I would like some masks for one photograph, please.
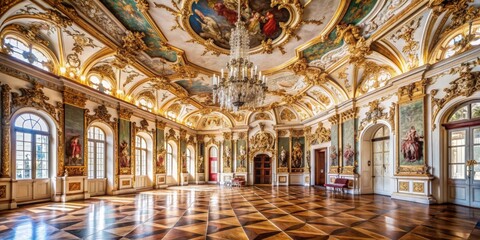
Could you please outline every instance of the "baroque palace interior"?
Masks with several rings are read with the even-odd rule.
[[[245,239],[348,238],[460,239],[480,237],[480,117],[480,0],[238,0],[83,0],[2,0],[0,4],[0,150],[0,238],[92,238]],[[241,75],[227,64],[238,18],[244,22],[248,51],[242,51],[257,67],[244,67],[243,75],[266,76],[264,87],[253,93],[260,101],[231,109],[220,104],[224,97],[218,82],[226,72]],[[335,183],[339,179],[349,179],[341,193],[323,185]]]

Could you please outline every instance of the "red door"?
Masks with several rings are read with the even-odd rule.
[[[210,157],[209,160],[209,181],[217,181],[217,157]]]

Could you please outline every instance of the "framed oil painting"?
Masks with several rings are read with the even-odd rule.
[[[123,174],[126,174],[130,173],[131,161],[131,150],[130,146],[131,142],[131,122],[123,119],[119,119],[119,139],[118,137],[119,143],[119,155],[118,159],[120,168],[120,172]]]
[[[425,159],[425,131],[424,98],[420,98],[410,102],[406,102],[399,105],[398,124],[398,164],[397,173],[401,174],[402,173],[416,174],[419,168],[423,168],[426,164]]]
[[[236,151],[236,163],[237,169],[236,167],[236,172],[247,172],[247,163],[246,140],[242,139],[238,139],[237,142]]]
[[[338,173],[339,162],[338,149],[338,126],[340,126],[336,124],[331,126],[331,145],[329,151],[329,172],[332,173]]]
[[[84,109],[66,104],[65,105],[65,161],[64,163],[66,167],[79,166],[84,166],[84,120]]]
[[[346,121],[343,123],[342,133],[342,137],[343,141],[342,142],[343,146],[342,147],[343,167],[352,166],[356,165],[355,164],[355,119],[351,119]]]
[[[282,170],[286,170],[288,171],[289,162],[290,158],[290,138],[286,137],[279,137],[278,140],[278,164],[279,168],[282,168]]]

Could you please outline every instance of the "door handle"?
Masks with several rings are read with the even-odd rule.
[[[324,169],[322,169],[321,168],[320,173],[324,173]]]

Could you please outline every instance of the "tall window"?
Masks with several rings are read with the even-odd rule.
[[[139,136],[136,136],[136,143],[135,147],[136,159],[136,174],[137,176],[144,175],[142,176],[147,175],[147,145],[146,141],[143,137]]]
[[[196,173],[195,172],[195,165],[193,160],[194,160],[192,156],[192,152],[191,150],[187,148],[186,153],[187,168],[189,173],[192,174]]]
[[[18,39],[10,36],[4,38],[3,45],[7,53],[15,58],[30,64],[46,71],[51,71],[53,66],[52,67],[51,61],[46,55],[37,49],[32,47],[32,45],[28,45]]]
[[[167,171],[167,175],[172,175],[174,174],[173,170],[173,163],[174,159],[173,154],[173,149],[171,145],[172,144],[167,144],[167,167],[166,165]]]
[[[97,127],[90,127],[88,130],[88,177],[92,179],[97,178],[105,178],[105,171],[106,153],[105,155],[106,147],[106,139],[104,131]]]
[[[47,123],[40,117],[34,114],[27,113],[19,116],[17,118],[14,125],[15,137],[16,161],[16,179],[40,179],[49,177],[48,171],[49,167],[49,129]]]

